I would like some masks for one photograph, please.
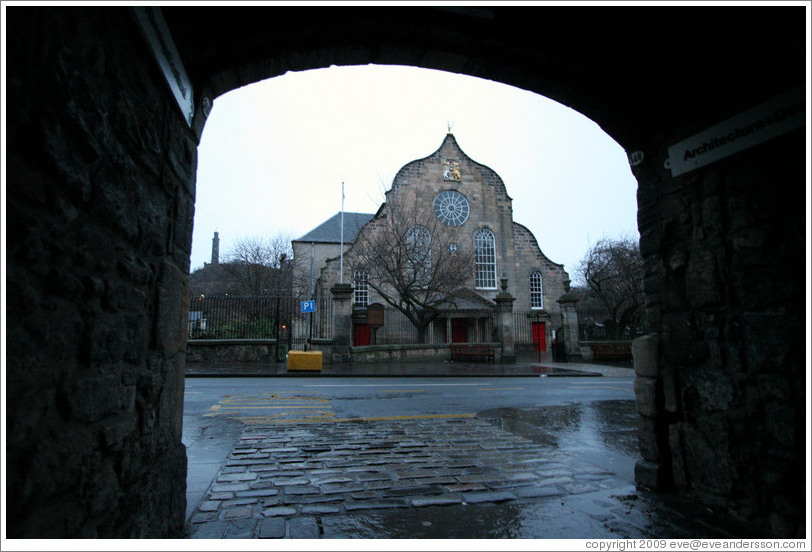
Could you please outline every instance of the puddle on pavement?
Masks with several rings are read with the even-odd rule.
[[[529,439],[539,444],[552,447],[580,459],[607,469],[624,478],[633,480],[633,465],[639,454],[637,431],[638,427],[638,416],[634,400],[615,400],[566,405],[529,408],[499,408],[478,413],[477,417],[488,421],[501,428]]]
[[[412,538],[429,539],[498,539],[522,537],[521,508],[513,504],[501,504],[484,506],[411,508],[358,514],[350,516],[326,516],[321,519],[324,538],[395,539],[408,539]]]

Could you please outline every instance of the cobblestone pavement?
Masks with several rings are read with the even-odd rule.
[[[190,538],[333,538],[350,536],[359,526],[346,520],[358,513],[375,514],[398,510],[404,520],[408,511],[441,507],[480,506],[527,501],[534,503],[541,499],[623,489],[629,490],[627,482],[600,468],[582,463],[550,446],[541,445],[475,417],[460,417],[264,426],[247,426],[209,491],[190,519]]]

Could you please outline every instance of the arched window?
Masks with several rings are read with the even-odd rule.
[[[530,273],[530,309],[543,309],[542,279],[540,271],[535,270]]]
[[[431,274],[431,238],[429,230],[423,226],[418,225],[411,228],[407,235],[407,262],[411,278],[418,284],[426,284],[430,280]]]
[[[368,272],[361,270],[354,270],[354,302],[355,306],[362,307],[368,306],[369,302]]]
[[[496,272],[495,239],[493,232],[488,229],[482,228],[477,230],[474,234],[475,266],[475,287],[481,289],[496,289]]]

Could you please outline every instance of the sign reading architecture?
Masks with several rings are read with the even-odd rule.
[[[798,87],[778,96],[680,142],[668,148],[670,169],[673,177],[681,175],[744,150],[795,129],[803,126],[805,119],[805,100],[803,87]]]

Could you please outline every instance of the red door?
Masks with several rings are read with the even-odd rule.
[[[371,344],[371,329],[369,325],[365,324],[355,324],[353,328],[353,346],[363,346]]]
[[[534,351],[539,352],[546,352],[546,323],[542,322],[532,322],[532,332],[534,348]]]
[[[451,318],[451,325],[452,343],[467,343],[467,319],[459,318]]]

